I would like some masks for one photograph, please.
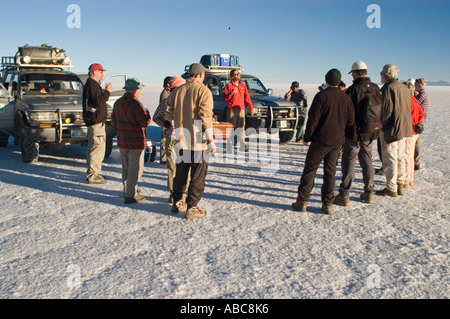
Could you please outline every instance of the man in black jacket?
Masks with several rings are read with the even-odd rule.
[[[89,78],[84,86],[83,95],[83,117],[85,122],[88,127],[87,168],[87,182],[90,184],[105,184],[106,180],[101,174],[101,167],[105,155],[106,145],[106,128],[105,128],[107,117],[107,102],[110,96],[112,89],[112,83],[107,84],[104,93],[99,83],[103,78],[104,70],[101,64],[92,64],[89,69]]]
[[[333,68],[327,73],[325,77],[328,88],[315,96],[308,115],[308,120],[304,137],[304,146],[311,142],[306,158],[303,172],[298,190],[298,194],[297,201],[292,204],[292,208],[297,211],[305,212],[306,210],[309,198],[314,185],[315,174],[322,160],[324,161],[324,170],[322,191],[322,211],[327,214],[332,214],[332,206],[334,199],[334,193],[336,166],[340,151],[345,141],[345,131],[347,126],[353,125],[355,116],[352,102],[349,96],[342,92],[338,86],[341,81],[341,72]]]
[[[358,61],[353,64],[350,73],[354,80],[352,85],[348,88],[346,92],[350,97],[353,103],[355,110],[355,124],[346,130],[346,140],[343,148],[342,161],[342,180],[340,185],[339,194],[335,197],[334,204],[342,206],[350,206],[349,194],[351,189],[352,183],[355,178],[355,169],[357,158],[362,169],[364,187],[364,191],[360,197],[363,202],[368,203],[373,203],[374,179],[374,171],[372,163],[372,141],[379,137],[379,133],[360,133],[358,126],[361,114],[362,103],[366,96],[366,92],[375,94],[381,97],[381,91],[377,84],[372,83],[367,75],[367,66],[363,61]]]

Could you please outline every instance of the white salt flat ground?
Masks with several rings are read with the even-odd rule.
[[[429,87],[430,109],[428,124],[421,138],[424,152],[421,170],[416,173],[416,185],[397,199],[377,197],[375,205],[364,205],[358,199],[362,188],[361,171],[357,168],[357,180],[351,195],[351,207],[335,207],[335,216],[324,216],[320,209],[321,168],[319,169],[308,213],[293,212],[289,207],[295,199],[307,148],[298,144],[280,145],[279,171],[273,176],[261,171],[261,164],[211,162],[204,196],[200,204],[210,212],[206,219],[189,222],[184,219],[184,215],[171,213],[167,198],[165,165],[147,162],[140,186],[147,199],[145,203],[129,206],[123,204],[120,155],[117,147],[104,163],[104,174],[109,181],[107,185],[93,186],[85,183],[85,147],[71,146],[58,150],[42,150],[39,162],[34,165],[23,164],[19,148],[12,143],[0,153],[0,298],[74,298],[78,299],[111,298],[215,299],[220,298],[292,299],[297,298],[449,298],[449,206],[450,172],[448,120],[449,87]],[[158,84],[148,84],[140,100],[153,111],[162,87]],[[152,140],[159,141],[160,128],[152,126],[147,130]],[[284,94],[289,85],[271,85],[276,96]],[[310,102],[317,91],[317,85],[305,85]],[[384,177],[376,176],[376,189],[384,188]],[[375,168],[380,164],[374,147]],[[338,170],[337,185],[341,178]]]

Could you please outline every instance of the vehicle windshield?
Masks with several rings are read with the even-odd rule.
[[[251,95],[266,95],[268,94],[267,90],[260,80],[256,77],[248,76],[241,76],[241,80],[247,87],[250,96]],[[224,87],[230,82],[230,78],[223,78],[221,82],[222,87]]]
[[[83,86],[78,77],[72,74],[24,74],[20,80],[20,89],[23,95],[82,95]]]

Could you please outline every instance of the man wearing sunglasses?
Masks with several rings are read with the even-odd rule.
[[[224,90],[223,98],[227,104],[227,122],[232,123],[234,127],[236,137],[242,151],[248,152],[249,148],[245,141],[245,103],[250,108],[252,116],[254,113],[254,108],[246,86],[240,79],[240,71],[234,68],[230,73],[231,82],[227,84]]]

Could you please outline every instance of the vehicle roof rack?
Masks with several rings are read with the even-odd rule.
[[[17,57],[11,57],[5,56],[7,57],[2,57],[2,61],[1,63],[2,67],[19,68],[25,68],[23,67],[30,68],[69,68],[69,69],[73,68],[73,64],[41,64],[43,63],[35,64],[29,64],[18,61]]]
[[[239,65],[239,60],[238,56],[234,55],[226,54],[209,54],[201,56],[200,62],[204,67],[208,69],[208,72],[215,73],[228,73],[232,70],[235,69],[242,73],[244,68]],[[187,73],[189,70],[189,65],[184,68]]]
[[[2,57],[2,66],[12,68],[37,68],[35,67],[44,68],[72,68],[73,66],[69,57],[66,57],[65,50],[53,47],[46,44],[41,45],[43,46],[32,46],[26,45],[19,47],[15,56],[8,56]]]

